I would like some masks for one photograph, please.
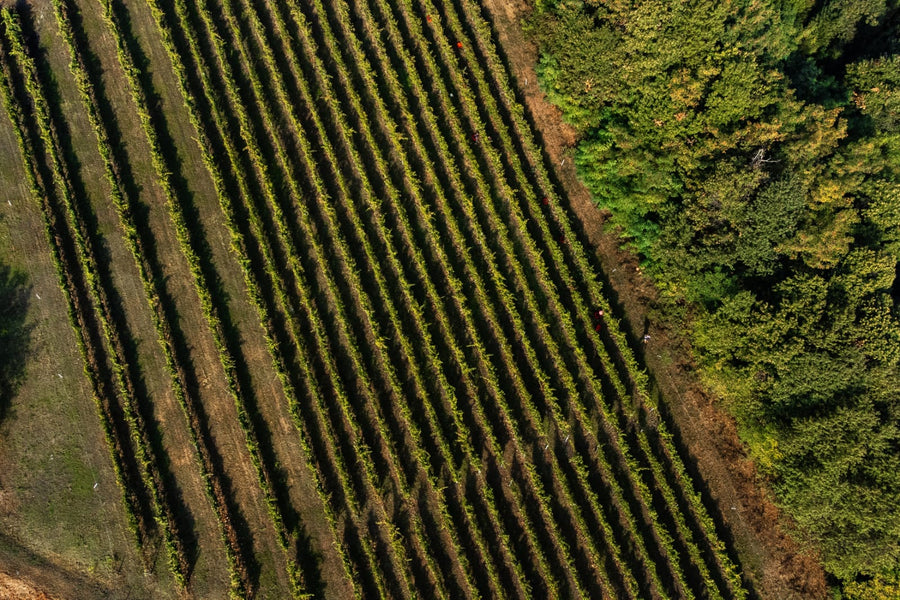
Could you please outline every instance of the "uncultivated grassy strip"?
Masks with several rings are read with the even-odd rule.
[[[128,81],[131,94],[136,105],[142,126],[149,145],[154,168],[157,174],[158,182],[166,197],[166,205],[184,256],[191,270],[204,313],[211,311],[210,299],[203,286],[198,284],[203,278],[199,259],[190,243],[191,235],[175,188],[169,163],[162,153],[156,128],[158,124],[151,114],[146,94],[141,81],[146,74],[136,66],[125,39],[111,0],[102,0],[105,18],[116,41],[118,58]],[[221,483],[212,471],[211,458],[207,439],[201,439],[201,424],[195,406],[198,400],[188,396],[183,388],[178,388],[176,394],[185,416],[198,457],[198,461],[207,494],[216,513],[224,545],[230,579],[230,595],[236,599],[246,596],[246,570],[243,559],[240,555],[240,545],[230,519],[230,510]]]
[[[684,540],[692,560],[700,571],[701,577],[709,588],[711,581],[711,576],[692,537],[692,533],[685,523],[683,515],[677,505],[673,503],[674,493],[669,487],[665,479],[660,480],[658,466],[651,465],[657,481],[667,499],[667,505],[675,523],[679,534]],[[473,73],[482,100],[482,104],[490,115],[502,114],[494,104],[494,97],[484,80],[477,77],[480,64],[467,42],[462,50],[462,54],[466,56],[467,62]],[[523,185],[524,196],[526,200],[536,200],[518,161],[518,156],[513,149],[513,143],[508,137],[508,129],[501,127],[495,129],[506,150],[502,155],[508,162],[512,155],[512,167],[515,171],[515,176]],[[456,28],[454,32],[459,39],[465,35],[456,18],[456,14],[445,10],[443,14],[452,14],[451,21]],[[588,311],[585,306],[577,306],[576,314],[587,315]],[[568,275],[565,261],[556,260],[564,274]],[[717,593],[714,583],[709,593],[715,597]],[[558,249],[554,244],[548,244],[551,250]],[[529,204],[522,202],[527,206],[536,206],[536,201]],[[712,561],[715,566],[721,568],[713,557]],[[731,565],[730,561],[724,556],[727,565]],[[541,224],[545,226],[542,220],[538,220]],[[576,301],[578,296],[574,294]],[[597,349],[602,353],[603,349]],[[473,38],[472,42],[478,41]]]
[[[125,203],[117,173],[118,169],[114,163],[107,133],[100,117],[95,91],[89,79],[83,63],[83,58],[77,46],[69,14],[70,6],[63,0],[53,0],[54,10],[61,31],[71,56],[70,69],[78,85],[82,100],[97,138],[98,150],[103,160],[106,179],[110,187],[110,194],[119,215],[125,240],[135,259],[146,293],[151,296],[154,292],[147,275],[141,247],[128,211],[123,211]],[[162,480],[157,465],[160,458],[152,455],[152,449],[142,453],[142,459],[147,461],[145,466],[154,483],[152,490],[156,504],[163,509],[156,517],[163,532],[169,567],[179,587],[185,587],[185,577],[188,567],[179,538],[173,528],[174,516],[160,489]],[[141,437],[140,443],[150,449],[146,425],[142,419],[137,423]]]
[[[445,93],[446,95],[446,92]]]
[[[128,525],[139,551],[143,549],[144,534],[139,524],[133,496],[126,481],[122,461],[122,447],[113,429],[113,417],[110,412],[109,401],[101,389],[103,385],[98,379],[96,358],[89,347],[88,334],[89,327],[84,314],[91,309],[84,306],[84,300],[78,292],[75,277],[65,263],[62,246],[64,242],[58,231],[58,220],[49,205],[50,192],[35,169],[36,154],[25,133],[25,120],[14,94],[11,81],[12,59],[6,45],[21,44],[21,32],[18,22],[18,17],[12,9],[0,9],[3,30],[0,34],[0,87],[6,112],[10,119],[24,164],[29,190],[36,203],[40,206],[45,233],[61,289],[66,300],[68,317],[83,361],[85,374],[91,386],[93,399],[97,408],[107,445],[110,450],[116,481],[121,491]]]
[[[236,108],[240,119],[246,147],[249,151],[252,159],[264,183],[267,198],[270,204],[275,204],[275,194],[271,186],[271,182],[268,178],[257,146],[249,135],[252,126],[249,122],[249,118],[245,109],[239,98],[236,98],[235,85],[233,78],[222,59],[225,50],[221,47],[221,39],[218,34],[212,32],[207,34],[216,47],[219,64],[225,78],[226,88],[232,100],[232,106]],[[359,352],[352,340],[352,336],[347,336],[356,364],[360,365]],[[203,5],[200,12],[208,29],[212,27],[207,6]],[[391,546],[397,556],[403,556],[402,550],[398,544],[390,537]],[[370,479],[374,481],[374,474],[371,470],[371,463],[367,463]],[[178,15],[182,23],[187,22],[187,15],[183,13]],[[398,577],[402,576],[403,570],[398,568],[395,572]],[[339,312],[341,309],[339,297],[336,295]],[[345,418],[350,419],[349,411],[345,411]],[[181,3],[176,1],[176,11]],[[379,422],[379,429],[383,429],[383,425]],[[361,367],[357,373],[363,373]],[[262,115],[268,115],[265,110]],[[354,271],[351,265],[350,272]],[[404,581],[401,577],[398,581]]]
[[[330,360],[326,360],[330,365],[329,373],[332,383],[339,394],[340,404],[343,408],[348,405],[347,399],[344,395],[339,380],[336,367],[330,363]],[[383,585],[380,579],[380,573],[371,550],[367,545],[363,544],[369,558],[372,566],[369,571],[372,576],[376,578],[376,583],[381,591],[380,594],[384,595]],[[323,340],[325,335],[321,330],[321,326],[317,325],[315,332],[317,335],[320,346],[324,349],[328,346]],[[174,49],[171,44],[170,34],[163,33],[169,47],[169,51],[177,57]],[[307,305],[305,307],[307,312],[312,312],[304,295],[301,292],[301,301]],[[191,97],[186,95],[189,106],[194,106],[195,102],[189,98]],[[183,66],[180,65],[176,67],[182,74],[183,81]],[[309,289],[306,285],[301,282],[300,289]],[[188,88],[184,88],[183,91],[185,94],[189,94]],[[162,18],[161,13],[157,13],[157,20]],[[322,405],[321,410],[327,412],[326,408]],[[330,359],[326,353],[323,358]],[[279,372],[283,373],[285,369],[281,368]],[[355,513],[355,509],[351,505],[351,510]],[[205,89],[209,89],[208,81]],[[212,163],[210,161],[207,161],[209,167]],[[320,321],[314,320],[313,323],[319,323]],[[201,142],[201,148],[206,147]],[[216,180],[219,181],[222,177],[217,177]],[[163,26],[162,21],[159,21],[162,28]],[[232,229],[233,233],[236,231],[233,227]],[[220,200],[223,196],[220,193]],[[299,416],[295,412],[295,417]],[[357,517],[355,520],[359,522]],[[347,496],[349,501],[350,496]],[[270,344],[270,350],[272,349]]]
[[[514,100],[515,96],[506,67],[500,59],[492,42],[493,32],[489,23],[482,17],[480,9],[467,0],[452,0],[472,35],[472,40],[482,55],[481,60],[486,63],[485,70],[493,76],[494,87],[504,91],[498,96],[504,103],[506,114],[512,117],[503,119],[510,130],[517,133],[526,150],[526,155],[521,157],[524,163],[529,150],[538,157],[530,127],[525,122],[524,109]],[[683,475],[684,471],[680,456],[661,426],[661,443],[672,464],[672,469],[682,483],[683,496],[690,507],[706,541],[714,555],[717,567],[728,581],[729,593],[738,597],[746,597],[747,592],[742,585],[740,572],[727,555],[725,547],[716,533],[715,525],[689,478]],[[647,377],[637,366],[633,356],[629,351],[620,329],[616,327],[612,331],[626,367],[626,371],[634,386],[636,394],[646,402],[649,396],[646,392]],[[593,299],[603,298],[599,283],[593,275],[580,243],[572,244],[573,263],[579,268],[581,280],[586,283]],[[532,164],[545,189],[552,189],[543,161],[533,161]],[[571,235],[572,228],[567,215],[559,209],[558,219],[564,232]]]

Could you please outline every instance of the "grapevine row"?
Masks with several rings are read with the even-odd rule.
[[[466,24],[460,25],[454,16],[453,20],[457,30],[457,35],[462,36],[465,30],[471,33],[468,39],[472,42],[473,53],[481,54],[469,64],[480,66],[482,62],[488,65],[484,67],[485,81],[489,75],[506,72],[489,43],[491,38],[486,23],[478,18],[481,11],[469,5],[467,10],[459,0],[447,0],[456,7],[455,15],[459,15],[459,20],[467,20]],[[521,107],[514,104],[511,108],[507,103],[503,111],[494,109],[493,113],[504,115],[504,125],[496,128],[497,133],[503,140],[508,151],[502,155],[506,158],[513,157],[512,164],[516,176],[523,184],[524,193],[522,205],[533,209],[539,204],[518,160],[520,155],[523,162],[530,153],[518,151],[507,134],[511,131],[517,134],[517,139],[533,142],[527,126],[522,127]],[[740,579],[728,557],[724,553],[724,546],[717,540],[710,518],[703,519],[705,511],[699,502],[689,502],[697,513],[706,542],[715,550],[719,568],[724,569],[731,580],[731,593],[745,594],[741,587]],[[571,244],[576,263],[580,268],[578,278],[588,286],[595,300],[602,298],[598,283],[584,257],[583,249],[580,244]],[[625,368],[620,368],[619,373],[624,375],[626,381],[630,378],[636,393],[646,398],[646,377],[636,364],[632,354],[623,351]],[[690,541],[691,533],[683,522],[683,515],[674,503],[669,502],[673,516],[678,522],[679,533],[688,540],[689,550],[695,563],[699,558],[698,550]],[[563,211],[558,211],[562,221],[563,236],[571,234],[572,230]],[[487,107],[495,96],[480,83],[481,95]],[[562,256],[555,256],[557,265],[564,267],[560,270],[565,274],[566,262]],[[652,466],[658,482],[665,482],[657,466]],[[673,494],[664,483],[660,483],[663,493],[669,496]],[[619,333],[617,348],[626,348],[624,341]],[[711,583],[708,572],[704,572],[703,576],[708,588]],[[684,490],[687,497],[694,498],[693,490]],[[537,156],[533,144],[528,147],[533,156]],[[510,115],[518,116],[517,122],[511,122]],[[546,183],[546,171],[540,171]],[[494,78],[494,88],[501,87]],[[641,440],[642,447],[646,445],[646,440]],[[486,52],[491,60],[483,58]],[[575,313],[586,315],[584,310]],[[644,450],[651,459],[652,453]],[[487,51],[483,50],[485,45],[489,46]],[[701,571],[705,571],[700,560]],[[508,83],[504,90],[509,92]],[[611,328],[618,334],[618,328]],[[471,24],[474,19],[477,25]],[[569,279],[570,286],[574,283]],[[644,438],[639,432],[638,437]]]
[[[398,275],[397,277],[399,281],[398,285],[403,291],[404,296],[407,298],[407,304],[417,317],[411,321],[418,325],[423,322],[420,311],[409,296],[408,284]],[[387,303],[387,309],[390,314],[390,319],[396,331],[402,331],[399,317],[392,303]],[[412,356],[413,353],[407,338],[401,334],[397,336],[400,341],[404,353],[407,357]],[[414,445],[418,449],[421,444],[421,434],[414,426],[410,430],[416,441]],[[371,199],[371,187],[365,175],[361,175],[367,193],[363,197],[367,199]],[[417,387],[421,390],[423,386],[422,382],[417,370],[413,370],[413,376],[416,380]],[[401,403],[400,407],[404,412],[404,417],[411,423],[408,409],[405,408],[405,403]],[[361,229],[358,215],[354,215],[349,218],[354,221],[356,229]],[[358,171],[362,174],[359,158],[354,154],[353,160]],[[321,86],[329,96],[328,79]],[[366,245],[370,265],[374,262],[368,245]],[[341,123],[338,127],[342,132],[348,129],[345,123]],[[285,103],[283,91],[279,89],[279,93],[283,106]],[[392,264],[396,264],[396,258],[393,254],[389,254]],[[417,331],[417,335],[428,335],[421,328]],[[382,290],[386,287],[379,278],[379,284]],[[427,465],[426,457],[422,457],[422,464]],[[319,135],[323,137],[324,133],[320,125]],[[383,229],[378,233],[383,240],[384,234]],[[304,97],[308,99],[308,93],[304,88]],[[369,203],[370,210],[378,210]],[[395,273],[399,273],[399,267],[394,268]],[[438,487],[437,481],[433,481],[433,486]],[[269,62],[270,69],[272,66],[272,61],[270,57]],[[376,217],[376,223],[380,223],[380,219]],[[294,119],[294,128],[298,127]],[[255,32],[261,36],[259,29]],[[376,277],[380,276],[377,270],[376,273]],[[364,122],[361,127],[365,128]],[[437,422],[432,419],[432,423]],[[430,478],[433,475],[429,473]],[[443,515],[443,506],[441,509]],[[396,383],[392,384],[397,387]]]
[[[332,364],[329,370],[332,385],[339,395],[339,398],[343,398],[340,404],[343,408],[348,405],[346,397],[341,390],[341,385],[339,381],[336,376],[337,370]],[[317,329],[316,332],[319,336],[319,341],[320,347],[326,347],[322,340],[322,335],[320,329]],[[170,55],[173,56],[173,60],[178,60],[178,56],[176,51],[170,47]],[[372,569],[371,575],[379,579],[380,574],[376,569]],[[236,154],[232,148],[229,152],[229,154],[234,162],[235,159],[234,156]],[[309,287],[301,283],[300,281],[298,287],[301,290]],[[370,559],[374,567],[374,559],[371,555],[371,551],[367,553],[370,554]],[[204,89],[208,90],[210,87],[209,83],[204,84]],[[280,282],[280,277],[272,277],[276,282]],[[352,418],[348,416],[347,417],[348,411],[344,411],[345,416],[348,420]],[[323,406],[319,408],[324,412],[327,412],[327,409]],[[189,98],[191,97],[186,96],[188,99],[191,105],[195,102]],[[252,217],[252,221],[258,223],[257,217]],[[185,87],[183,90],[186,95],[190,93]],[[307,304],[305,308],[308,313],[310,310]],[[207,161],[208,168],[212,163],[209,161]],[[214,99],[208,99],[210,102],[214,102]],[[222,128],[221,123],[219,127],[220,131]],[[380,589],[383,584],[378,584]],[[349,508],[353,511],[353,505]],[[248,195],[245,191],[244,195],[247,196]],[[231,231],[235,232],[234,227]],[[261,228],[257,225],[257,229]],[[370,461],[366,461],[366,463],[370,463]],[[342,477],[342,479],[346,479],[346,477]],[[196,52],[194,54],[196,57]],[[201,143],[201,148],[203,145]],[[304,298],[306,296],[301,296]],[[302,295],[302,292],[299,293]],[[220,198],[222,197],[220,194]],[[239,182],[240,184],[240,177]],[[271,351],[271,344],[270,349]],[[205,78],[205,72],[204,75]],[[283,297],[283,291],[282,294]]]
[[[70,70],[74,77],[97,140],[97,147],[104,164],[105,177],[110,189],[110,195],[120,220],[124,237],[136,264],[155,319],[159,321],[159,316],[153,308],[158,306],[159,298],[148,275],[148,262],[144,254],[143,242],[137,232],[131,215],[132,211],[122,191],[120,172],[123,167],[115,161],[107,129],[100,116],[96,89],[90,80],[84,62],[84,58],[78,44],[70,15],[71,5],[65,0],[54,0],[53,4],[57,22],[70,54]],[[163,459],[154,453],[145,421],[141,419],[138,423],[141,436],[137,446],[147,446],[147,451],[142,450],[142,457],[152,481],[155,503],[163,509],[157,517],[163,532],[170,569],[179,587],[186,587],[185,575],[189,569],[183,547],[175,526],[177,518],[165,495],[168,490],[162,489],[163,479],[160,469]],[[155,329],[159,332],[161,326],[158,322]],[[165,346],[161,335],[160,342]],[[170,371],[170,380],[174,374]]]
[[[424,94],[420,94],[420,98],[422,96],[424,96]],[[446,96],[446,91],[445,94]]]
[[[495,446],[496,455],[499,455],[500,453],[498,447]]]
[[[137,66],[121,26],[119,15],[112,0],[101,0],[106,21],[116,42],[118,59],[127,79],[132,98],[136,106],[143,130],[149,145],[151,157],[158,181],[166,199],[166,207],[172,221],[181,250],[188,263],[204,314],[208,319],[213,309],[200,258],[192,245],[192,236],[174,179],[174,170],[162,151],[157,128],[161,125],[151,112],[148,94],[143,82],[147,74]],[[241,556],[240,544],[232,522],[234,509],[230,503],[214,464],[208,430],[202,419],[199,399],[184,385],[186,366],[176,361],[173,366],[177,371],[182,384],[176,388],[176,395],[187,422],[207,495],[215,511],[225,552],[230,580],[230,595],[235,598],[242,598],[247,593],[246,557]]]
[[[364,64],[364,61],[358,61],[357,64]]]
[[[398,318],[394,312],[391,317],[392,321],[395,325],[395,328],[399,330],[401,326],[398,322]],[[368,183],[366,183],[365,188],[370,191],[363,196],[367,199],[371,197],[371,193],[370,187]],[[405,346],[405,352],[408,357],[412,352],[407,343]],[[354,162],[357,166],[357,169],[361,169],[358,158],[353,158]],[[340,124],[339,129],[343,131],[348,129],[346,124]],[[403,284],[399,284],[403,287],[404,294],[408,297],[408,289],[405,289],[409,286],[403,286]],[[417,316],[412,322],[421,323],[421,317]],[[416,306],[411,299],[408,300],[410,308]],[[393,254],[389,254],[392,264],[394,264],[395,259]],[[326,90],[328,89],[327,84],[328,84],[327,79],[322,85]],[[375,222],[380,224],[380,218],[375,216]],[[402,346],[405,339],[403,336],[400,336],[401,344]],[[369,204],[370,209],[374,211],[378,209]],[[417,308],[411,308],[418,316]],[[383,229],[380,233],[380,237],[384,238]],[[395,267],[395,272],[399,272],[399,267]],[[361,127],[365,128],[365,124],[361,122]],[[358,215],[357,217],[350,217],[358,220]],[[363,175],[363,180],[366,181],[365,177]],[[312,70],[317,72],[316,68]],[[331,92],[328,92],[329,97]],[[415,436],[419,439],[418,435]],[[319,135],[322,135],[321,131]],[[414,377],[416,372],[414,371]],[[370,258],[370,263],[372,260]],[[421,383],[418,385],[421,386]]]
[[[259,156],[259,151],[254,141],[250,140],[246,140],[247,147],[250,151],[257,169],[262,170],[264,166]],[[351,340],[351,348],[353,351],[353,359],[357,367],[357,373],[363,375],[363,379],[366,383],[366,388],[371,387],[371,384],[365,377],[364,371],[359,367],[360,361],[358,349],[353,348],[353,344]],[[241,118],[242,131],[245,132],[249,130],[251,126],[248,122],[246,113],[239,104],[238,108],[239,118]],[[274,194],[271,189],[271,182],[264,178],[264,181],[267,188],[266,195],[269,200],[271,206],[274,204]],[[226,89],[230,90],[234,90],[235,86],[231,77],[226,74]],[[393,467],[391,471],[395,479],[401,486],[405,485],[402,481],[398,472]],[[217,35],[212,36],[214,43],[219,44],[219,39]],[[379,421],[378,426],[379,430],[383,429],[383,424]],[[217,54],[221,57],[223,49],[219,48]],[[279,147],[279,157],[283,158],[283,152]],[[268,112],[264,110],[263,115],[268,118]],[[370,470],[370,478],[374,480],[374,475]],[[258,80],[255,84],[254,89],[258,89]],[[279,227],[284,228],[281,221],[279,221]],[[340,310],[340,301],[338,298],[337,304]],[[235,93],[231,91],[230,93],[233,97]],[[201,10],[202,15],[206,10]],[[364,311],[369,311],[364,306]],[[211,26],[207,21],[207,27]]]

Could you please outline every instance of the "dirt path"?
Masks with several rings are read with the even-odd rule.
[[[687,339],[665,323],[647,319],[657,297],[651,281],[643,276],[633,255],[620,250],[616,236],[603,230],[606,215],[594,206],[586,189],[577,178],[572,158],[577,133],[562,121],[560,111],[549,103],[539,88],[534,67],[537,61],[537,47],[525,38],[519,23],[530,10],[528,0],[482,0],[493,20],[528,110],[538,130],[538,138],[547,152],[564,187],[572,209],[582,223],[586,236],[595,249],[613,293],[634,341],[646,332],[651,335],[651,343],[643,357],[654,382],[660,389],[671,415],[670,427],[689,449],[691,460],[709,495],[714,499],[735,547],[742,567],[749,576],[756,595],[763,598],[795,599],[820,598],[826,594],[825,578],[820,564],[785,534],[786,519],[770,500],[770,492],[759,485],[757,472],[740,443],[734,422],[701,384]]]

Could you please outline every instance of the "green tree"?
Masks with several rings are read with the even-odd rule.
[[[862,398],[855,406],[838,408],[827,415],[797,420],[782,434],[779,446],[782,458],[778,467],[780,477],[776,488],[782,501],[805,533],[816,541],[823,550],[826,568],[840,578],[852,579],[858,574],[874,574],[894,568],[900,561],[900,513],[896,510],[900,500],[900,432],[895,424],[884,422],[883,416],[872,402]]]

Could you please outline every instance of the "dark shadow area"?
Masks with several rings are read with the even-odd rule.
[[[32,288],[25,273],[14,269],[6,265],[0,264],[0,424],[8,416],[12,399],[14,398],[26,374],[26,364],[31,345],[31,334],[33,326],[27,323],[27,314]]]

